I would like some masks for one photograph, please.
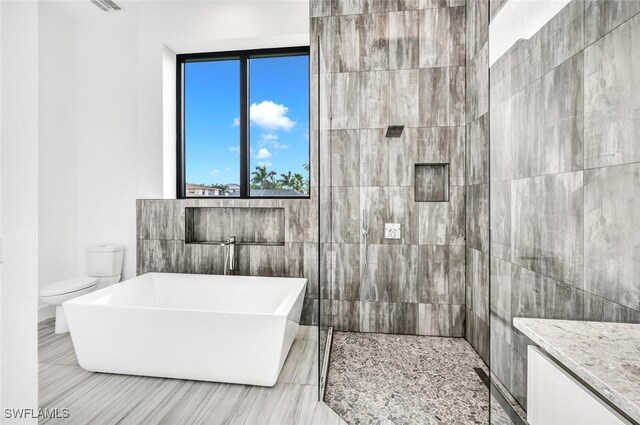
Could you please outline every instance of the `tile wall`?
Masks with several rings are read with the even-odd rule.
[[[465,251],[466,259],[466,329],[465,336],[487,364],[489,355],[489,85],[488,48],[489,0],[473,0],[467,2],[466,51],[467,64],[466,97],[466,226],[467,243]]]
[[[330,227],[325,239],[327,254],[321,264],[326,279],[321,283],[321,298],[331,300],[324,304],[336,330],[451,336],[463,336],[465,311],[465,97],[466,59],[465,36],[465,0],[410,0],[400,1],[336,0],[332,1],[312,0],[312,59],[318,50],[317,40],[320,36],[324,61],[312,83],[331,88],[328,112],[312,128],[313,137],[321,139],[321,198],[325,201],[320,212],[321,224]],[[416,164],[449,163],[449,202],[415,202],[414,172]],[[384,223],[400,223],[401,239],[385,239]],[[388,125],[405,125],[401,138],[384,138]],[[369,226],[369,247],[365,254],[361,228],[364,220]]]
[[[216,244],[186,243],[190,240],[215,241],[235,235],[241,242],[275,243],[275,246],[253,245],[237,245],[238,275],[304,277],[308,279],[302,319],[303,324],[316,324],[318,315],[318,241],[317,188],[312,186],[311,199],[275,199],[255,200],[225,199],[137,200],[137,274],[157,272],[220,274],[224,273],[224,248]],[[193,220],[197,221],[193,227],[188,225]],[[190,220],[185,218],[190,213]]]
[[[511,326],[513,317],[534,317],[604,321],[640,322],[640,143],[640,55],[634,53],[640,45],[640,1],[616,1],[573,0],[530,39],[519,41],[492,66],[490,71],[491,263],[491,370],[526,409],[526,348],[530,341]]]

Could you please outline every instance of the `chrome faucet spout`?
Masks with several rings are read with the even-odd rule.
[[[223,266],[224,274],[226,275],[228,271],[232,271],[236,270],[236,246],[237,240],[236,236],[231,236],[224,242],[220,243],[220,247],[224,247],[225,251],[224,265]]]
[[[232,236],[228,239],[227,243],[229,251],[229,271],[234,271],[236,267],[235,263],[235,259],[236,253],[235,254],[236,242],[236,236]]]

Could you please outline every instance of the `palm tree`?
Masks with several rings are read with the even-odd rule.
[[[276,185],[274,179],[277,173],[274,171],[267,171],[267,168],[263,166],[256,166],[256,170],[252,172],[251,187],[254,189],[270,189],[275,188]]]
[[[310,163],[304,163],[303,165],[303,169],[308,172],[310,171]]]
[[[282,187],[283,188],[291,188],[291,187],[293,180],[293,176],[291,171],[290,171],[286,174],[281,174],[282,179],[278,181]]]
[[[257,166],[255,170],[251,173],[253,177],[252,176],[251,183],[251,187],[255,189],[261,188],[268,177],[267,178],[268,173],[266,169],[266,167],[258,166]]]
[[[307,193],[308,187],[308,180],[304,178],[301,174],[297,173],[295,173],[292,181],[290,187],[292,189],[302,193]]]

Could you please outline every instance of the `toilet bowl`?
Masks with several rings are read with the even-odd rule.
[[[45,303],[56,307],[55,324],[55,333],[63,333],[69,331],[62,305],[63,302],[94,291],[98,285],[98,278],[88,277],[79,277],[63,280],[47,286],[40,291],[40,298]]]
[[[119,244],[109,244],[103,243],[87,247],[86,252],[87,269],[89,276],[77,277],[56,282],[41,289],[40,297],[43,302],[56,307],[55,324],[55,333],[63,333],[69,331],[62,303],[69,300],[91,292],[95,290],[104,288],[120,281],[123,261],[124,246]]]

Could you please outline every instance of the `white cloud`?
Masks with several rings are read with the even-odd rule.
[[[256,164],[258,164],[258,166],[267,167],[271,167],[273,164],[269,161],[260,161]]]
[[[287,116],[289,108],[285,106],[269,100],[266,100],[259,103],[253,103],[250,107],[250,116],[251,122],[268,131],[281,129],[285,130],[289,130],[294,127],[296,123]]]
[[[232,127],[236,127],[240,125],[239,117],[235,117],[233,120],[232,125]]]
[[[240,148],[236,146],[229,146],[227,149],[231,152],[236,153],[240,153]]]
[[[277,134],[271,133],[262,133],[260,137],[261,141],[269,142],[272,141],[277,141],[279,137],[278,136]]]
[[[274,133],[261,133],[260,136],[260,142],[263,143],[270,143],[276,141],[278,141],[278,135]]]
[[[266,159],[271,157],[272,155],[272,154],[268,149],[264,148],[260,148],[256,156],[260,159]]]
[[[270,147],[275,150],[282,149],[287,149],[288,145],[280,143],[278,135],[273,133],[261,133],[260,138],[258,142],[258,147]]]
[[[231,171],[231,168],[227,167],[223,170],[227,172]]]
[[[214,176],[217,176],[219,174],[219,170],[217,169],[213,169],[215,170],[210,171],[210,174]]]

